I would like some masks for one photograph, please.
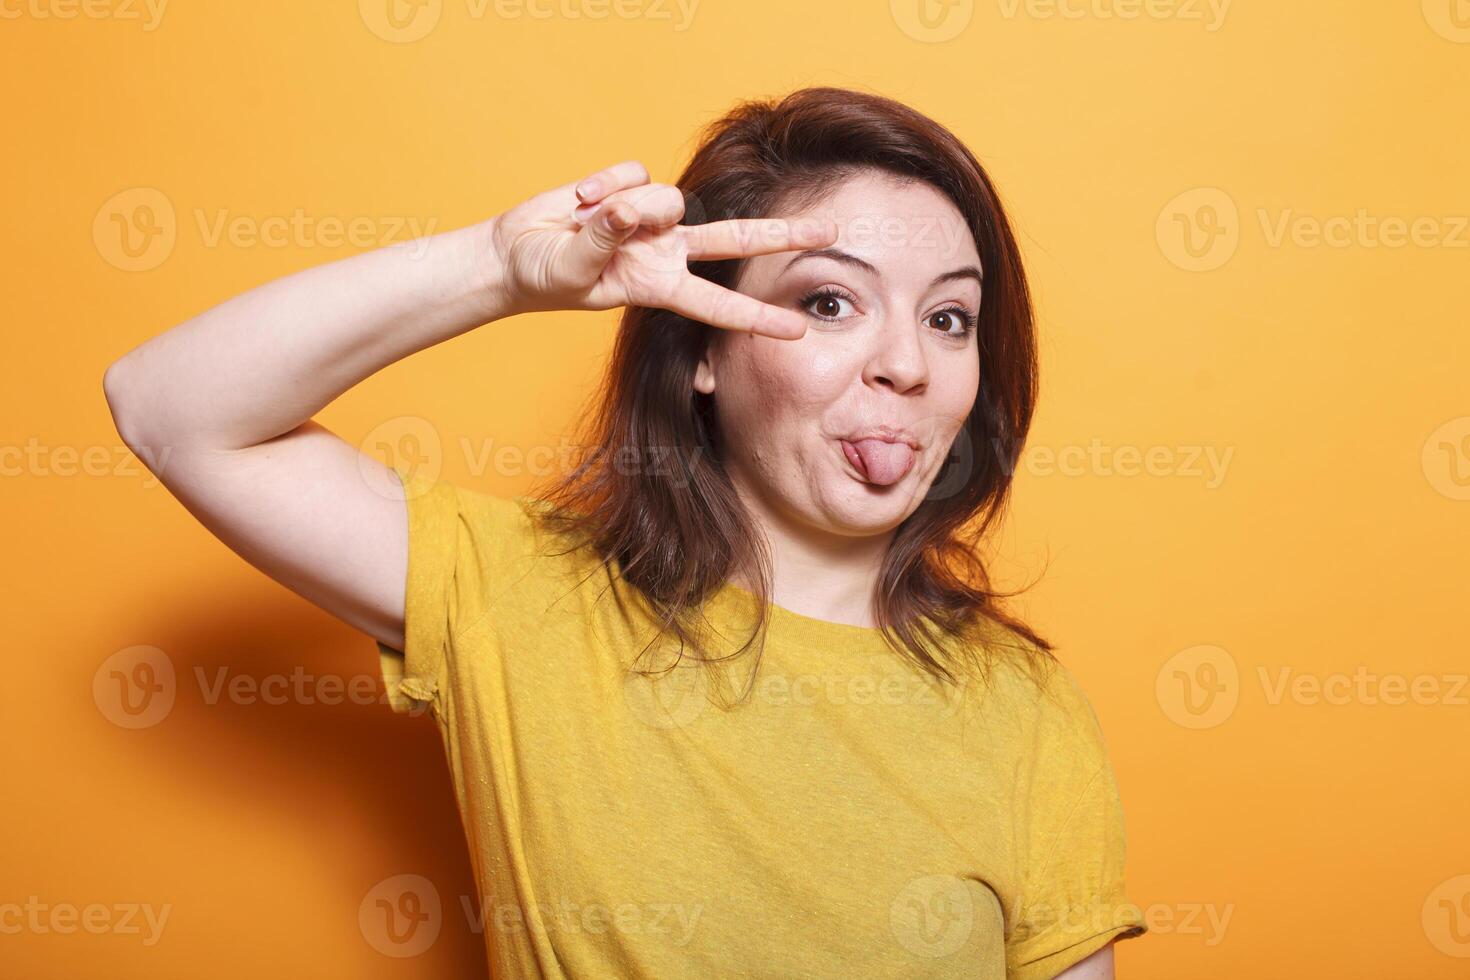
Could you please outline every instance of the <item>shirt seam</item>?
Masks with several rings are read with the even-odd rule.
[[[1104,761],[1094,772],[1077,795],[1057,831],[1037,872],[1033,875],[1027,874],[1027,887],[1028,897],[1024,901],[1018,914],[1019,921],[1027,921],[1027,914],[1034,905],[1034,898],[1029,897],[1029,893],[1033,893],[1035,884],[1051,866],[1051,862],[1072,819],[1089,790],[1106,769],[1108,764]]]

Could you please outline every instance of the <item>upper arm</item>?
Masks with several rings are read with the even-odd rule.
[[[1058,974],[1055,980],[1115,980],[1115,965],[1112,940],[1101,948]]]
[[[312,420],[287,433],[247,449],[221,450],[190,446],[158,449],[145,459],[163,484],[215,536],[252,565],[311,602],[388,645],[402,648],[408,547],[407,510],[403,486],[395,472]]]
[[[1101,727],[1089,700],[1069,671],[1059,665],[1050,690],[1059,697],[1045,700],[1031,741],[1027,742],[1025,775],[1018,799],[1019,852],[1025,863],[1016,925],[1007,944],[1008,967],[1021,980],[1040,980],[1086,962],[1118,939],[1142,935],[1148,930],[1141,909],[1129,900],[1125,884],[1126,837],[1122,804]]]

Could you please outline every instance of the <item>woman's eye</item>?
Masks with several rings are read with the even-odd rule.
[[[844,304],[847,304],[849,314],[851,310],[851,300],[845,296],[831,291],[820,291],[808,295],[801,300],[801,307],[821,319],[828,320],[841,319],[844,315]]]
[[[930,321],[941,333],[958,338],[966,336],[973,328],[975,324],[975,317],[966,310],[958,307],[953,307],[938,311],[930,316]]]

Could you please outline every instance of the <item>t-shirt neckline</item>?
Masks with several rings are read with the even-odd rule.
[[[880,629],[819,619],[796,612],[771,602],[767,602],[769,642],[794,641],[806,645],[847,651],[888,649]],[[755,610],[755,595],[733,581],[727,580],[708,602],[707,612],[723,626],[737,626],[748,631],[753,625],[751,618]]]

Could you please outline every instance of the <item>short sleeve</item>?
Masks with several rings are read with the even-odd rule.
[[[422,474],[407,475],[394,469],[404,491],[407,510],[408,540],[404,619],[405,646],[401,652],[378,640],[380,668],[390,708],[397,714],[420,714],[426,707],[437,715],[441,709],[454,639],[475,623],[490,606],[526,536],[526,513],[518,501],[477,492]]]
[[[1042,980],[1053,977],[1115,940],[1143,935],[1148,930],[1141,909],[1127,899],[1124,876],[1126,845],[1124,816],[1117,783],[1097,716],[1069,670],[1057,665],[1056,702],[1044,701],[1043,715],[1038,722],[1026,793],[1023,850],[1027,860],[1019,914],[1007,940],[1008,977],[1012,980]]]

